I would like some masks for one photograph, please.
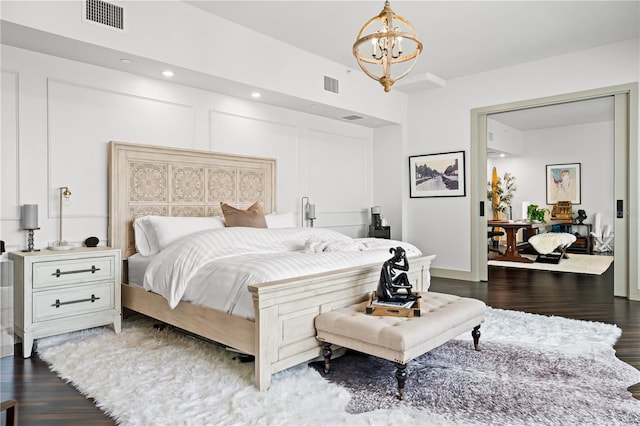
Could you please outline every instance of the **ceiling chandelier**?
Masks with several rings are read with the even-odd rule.
[[[412,25],[405,19],[397,14],[391,9],[389,1],[385,1],[385,5],[381,13],[367,21],[361,29],[353,46],[353,53],[359,65],[366,75],[379,82],[383,85],[385,92],[389,92],[394,82],[407,75],[415,65],[417,58],[422,51],[423,46]],[[391,74],[392,65],[405,63],[395,77]],[[411,47],[408,51],[403,49],[403,42]]]

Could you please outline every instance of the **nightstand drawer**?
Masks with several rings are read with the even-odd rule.
[[[93,282],[106,279],[113,278],[115,272],[114,257],[110,256],[102,256],[102,257],[62,260],[47,262],[38,262],[33,264],[33,288],[42,288],[59,285],[84,282],[89,281]]]
[[[58,291],[54,290],[35,293],[33,297],[33,308],[34,316],[33,321],[38,321],[47,320],[93,312],[114,308],[113,297],[113,290],[114,282],[82,286]]]

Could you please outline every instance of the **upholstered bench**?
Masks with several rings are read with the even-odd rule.
[[[403,400],[405,383],[407,376],[406,364],[413,359],[441,345],[471,329],[475,347],[477,351],[480,334],[479,328],[484,319],[486,307],[485,303],[479,300],[432,292],[421,293],[421,309],[420,316],[408,317],[386,316],[377,316],[366,314],[365,309],[369,302],[364,302],[318,315],[315,320],[317,339],[323,342],[324,370],[329,374],[332,351],[331,344],[343,347],[392,361],[396,364],[396,375],[398,386],[398,398]]]

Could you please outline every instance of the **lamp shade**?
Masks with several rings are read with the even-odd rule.
[[[21,206],[21,220],[20,224],[22,229],[38,229],[38,204],[26,204]]]
[[[315,208],[315,204],[309,204],[308,210],[307,219],[311,220],[315,220],[316,218]]]

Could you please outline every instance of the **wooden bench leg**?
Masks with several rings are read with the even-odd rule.
[[[404,395],[404,391],[406,379],[408,375],[407,368],[406,364],[399,363],[395,362],[396,367],[396,371],[395,375],[398,383],[398,391],[397,398],[403,401]]]
[[[14,400],[5,400],[7,401],[2,401],[0,407],[0,411],[6,411],[6,426],[18,426],[18,412],[17,410],[18,406],[18,402]]]
[[[479,341],[481,334],[480,330],[480,325],[479,325],[475,327],[474,328],[471,333],[473,338],[474,345],[474,349],[477,351],[479,350],[478,345],[479,345]]]
[[[328,375],[330,368],[330,361],[332,354],[331,343],[325,342],[323,342],[322,347],[322,351],[324,359],[324,373]]]

